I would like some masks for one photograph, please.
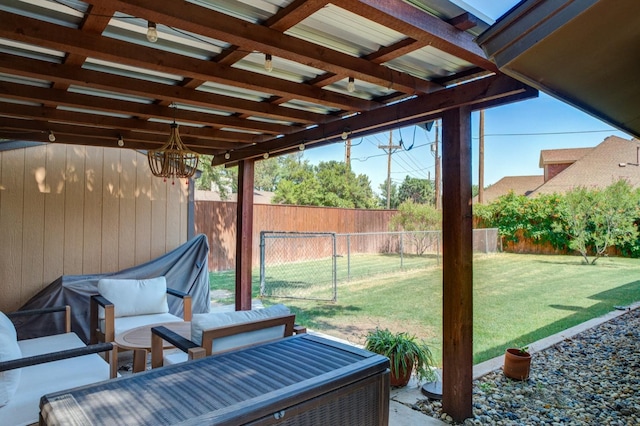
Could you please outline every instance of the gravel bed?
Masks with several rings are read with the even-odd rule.
[[[635,309],[542,351],[532,353],[531,373],[529,380],[522,382],[509,379],[504,376],[501,369],[492,372],[473,382],[473,408],[474,418],[466,419],[465,425],[640,425],[640,309]],[[441,401],[425,399],[419,400],[413,408],[451,424],[455,424],[450,417],[442,413]]]

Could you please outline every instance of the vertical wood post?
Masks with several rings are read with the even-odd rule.
[[[443,410],[457,422],[462,422],[467,418],[472,417],[473,329],[472,278],[472,217],[471,194],[471,119],[470,110],[466,108],[459,108],[443,112],[443,283]]]
[[[484,110],[480,110],[479,113],[479,165],[478,188],[478,204],[484,204],[484,119],[485,117]]]
[[[254,160],[243,160],[238,163],[238,179],[237,212],[236,257],[236,282],[235,307],[236,311],[243,310],[250,310],[252,305],[252,276],[253,216]]]

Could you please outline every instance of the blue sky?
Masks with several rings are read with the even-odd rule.
[[[575,108],[540,92],[539,97],[485,110],[485,186],[492,184],[506,176],[541,175],[543,170],[538,167],[540,150],[596,146],[611,134],[630,140],[630,136]],[[395,146],[402,139],[406,147],[414,144],[410,151],[396,150],[392,156],[392,181],[399,183],[407,176],[425,178],[434,176],[434,159],[429,146],[435,140],[435,131],[427,132],[420,128],[408,127],[392,131],[392,139]],[[351,166],[356,174],[367,174],[375,191],[379,193],[379,186],[385,181],[387,174],[387,154],[377,146],[388,144],[389,132],[361,139],[352,139]],[[491,19],[496,19],[518,2],[511,0],[453,0],[463,7],[467,5]],[[305,151],[304,158],[314,164],[330,160],[345,161],[345,144],[338,143]],[[478,184],[478,112],[472,114],[473,183]]]

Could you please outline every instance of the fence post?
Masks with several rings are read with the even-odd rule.
[[[347,280],[350,281],[350,271],[351,273],[350,264],[350,260],[351,260],[350,256],[351,252],[350,247],[350,234],[347,234]]]
[[[403,264],[404,240],[403,235],[404,237],[404,232],[403,230],[400,234],[400,268],[403,269]]]
[[[265,237],[264,235],[265,231],[261,231],[260,234],[260,296],[264,296],[265,292]]]
[[[337,302],[337,251],[336,234],[332,232],[333,244],[333,302]]]
[[[486,227],[485,230],[485,254],[488,254],[489,247],[488,246],[488,231]]]

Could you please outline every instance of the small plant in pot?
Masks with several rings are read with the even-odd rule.
[[[528,350],[528,346],[518,347],[506,349],[504,361],[503,372],[507,377],[517,380],[521,380],[523,381],[528,379],[530,373],[531,355]]]
[[[376,328],[375,330],[369,332],[366,337],[365,348],[370,351],[388,357],[390,361],[390,385],[399,387],[407,385],[414,370],[417,377],[420,381],[431,381],[435,379],[435,374],[433,368],[433,359],[431,351],[424,341],[418,341],[416,337],[405,332],[393,333],[387,329]]]

